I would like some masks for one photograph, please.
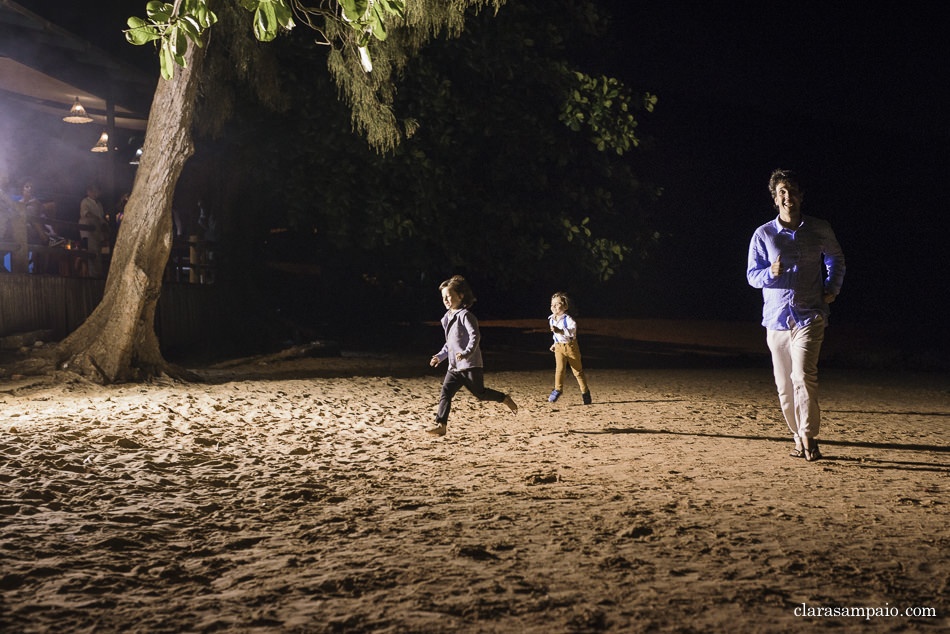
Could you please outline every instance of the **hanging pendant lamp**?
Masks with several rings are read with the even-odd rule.
[[[67,116],[63,117],[63,121],[71,123],[75,123],[79,124],[92,122],[93,118],[89,117],[86,111],[80,102],[78,97],[77,97]]]

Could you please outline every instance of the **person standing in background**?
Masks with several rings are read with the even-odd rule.
[[[84,242],[84,247],[91,255],[89,261],[89,277],[103,278],[103,265],[101,253],[103,247],[107,242],[109,234],[109,227],[102,204],[99,200],[100,192],[98,185],[92,184],[87,188],[87,196],[81,201],[79,223],[90,227],[79,232]]]

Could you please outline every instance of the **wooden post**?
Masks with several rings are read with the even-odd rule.
[[[198,245],[199,237],[198,235],[191,235],[189,238],[189,282],[193,284],[200,282],[198,266],[200,266]]]

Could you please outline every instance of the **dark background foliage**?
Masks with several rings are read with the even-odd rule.
[[[599,151],[586,133],[572,131],[558,117],[573,84],[572,60],[603,36],[607,25],[587,3],[564,1],[555,3],[523,2],[507,8],[503,20],[487,14],[474,17],[465,37],[433,43],[403,76],[394,106],[414,133],[391,153],[379,154],[352,137],[347,106],[339,102],[320,50],[307,32],[297,32],[267,46],[278,59],[279,79],[289,103],[280,112],[256,107],[249,98],[220,132],[203,138],[191,169],[200,174],[202,165],[211,166],[219,191],[235,188],[219,226],[230,247],[232,272],[266,290],[272,304],[298,324],[379,316],[398,320],[430,316],[439,281],[459,272],[470,278],[482,300],[479,310],[498,316],[543,310],[553,289],[579,292],[605,278],[604,250],[613,257],[625,247],[613,277],[630,280],[640,272],[655,240],[650,213],[660,190],[636,173],[649,154],[649,140],[632,152]],[[648,130],[649,113],[637,112]]]
[[[571,291],[587,316],[683,317],[759,321],[761,295],[745,283],[745,259],[750,234],[774,214],[765,186],[773,167],[796,168],[805,180],[805,212],[830,220],[848,257],[848,274],[831,323],[892,325],[895,337],[947,341],[942,324],[947,295],[941,273],[942,237],[947,227],[942,196],[950,146],[944,43],[936,8],[804,3],[788,7],[598,0],[590,3],[508,2],[496,17],[481,16],[458,41],[433,43],[407,70],[395,96],[396,115],[419,130],[393,153],[380,157],[352,133],[347,107],[338,103],[322,51],[303,30],[261,48],[276,57],[285,110],[264,108],[247,85],[234,84],[234,118],[215,136],[204,137],[182,180],[181,208],[193,209],[198,199],[218,216],[223,272],[268,311],[279,309],[303,329],[318,330],[331,320],[355,323],[354,318],[435,318],[439,313],[437,282],[458,271],[471,277],[480,298],[480,316],[544,316],[551,291]],[[659,95],[656,112],[638,114],[643,145],[620,158],[593,150],[588,138],[557,122],[562,62],[595,75],[615,75],[634,91]],[[129,51],[118,32],[130,8],[116,0],[93,15],[73,3],[60,3],[51,19],[131,59],[143,50]],[[588,216],[593,235],[623,242],[633,249],[609,281],[597,282],[596,263],[582,243],[563,241],[564,219],[577,226]],[[49,12],[45,2],[30,8]]]

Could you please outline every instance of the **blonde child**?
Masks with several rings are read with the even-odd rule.
[[[559,292],[553,295],[551,301],[551,308],[552,314],[548,318],[554,342],[551,348],[555,355],[556,365],[554,389],[547,400],[553,403],[560,397],[563,391],[563,382],[567,365],[569,365],[578,383],[582,396],[583,403],[588,406],[592,402],[582,365],[581,355],[577,341],[577,323],[571,315],[572,307],[567,295]]]
[[[468,283],[463,277],[456,275],[442,283],[439,288],[447,311],[441,321],[444,330],[446,342],[440,351],[430,359],[430,366],[437,367],[443,360],[448,360],[448,366],[442,387],[435,426],[425,431],[431,434],[441,436],[445,434],[453,396],[464,386],[478,399],[503,403],[515,414],[518,408],[510,396],[484,386],[482,354],[479,346],[480,336],[477,319],[469,310],[476,299]]]

